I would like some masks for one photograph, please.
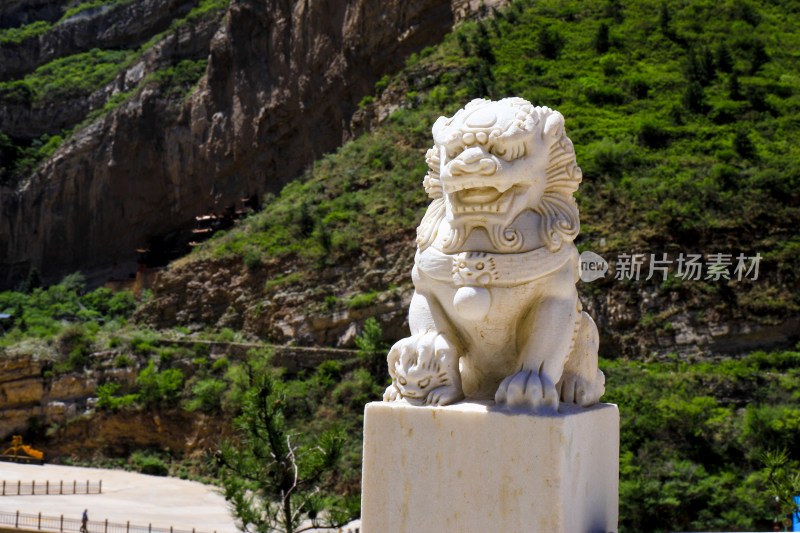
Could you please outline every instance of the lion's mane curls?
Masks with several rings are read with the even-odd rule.
[[[581,170],[577,165],[573,144],[565,134],[563,115],[547,107],[534,107],[522,98],[507,98],[499,102],[517,110],[518,118],[508,132],[497,132],[498,136],[514,135],[518,132],[539,129],[539,135],[535,135],[526,148],[526,157],[533,157],[537,150],[545,150],[549,146],[545,189],[537,204],[528,207],[541,217],[540,237],[550,251],[558,251],[564,242],[572,242],[578,234],[580,227],[577,205],[573,195],[582,180]],[[423,181],[426,192],[433,199],[417,229],[417,244],[421,252],[435,241],[438,229],[446,214],[444,192],[440,177],[440,169],[446,150],[437,141],[434,133],[435,145],[425,154],[429,169]],[[449,127],[459,113],[450,118],[440,117],[433,131]],[[472,101],[465,109],[482,104],[485,100]]]

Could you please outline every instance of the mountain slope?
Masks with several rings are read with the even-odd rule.
[[[794,346],[800,325],[800,270],[793,259],[800,243],[796,228],[800,217],[797,114],[800,103],[796,87],[797,14],[770,4],[640,3],[599,5],[554,1],[532,4],[520,1],[480,22],[464,24],[441,45],[411,56],[401,74],[378,82],[375,95],[365,98],[354,122],[374,129],[321,160],[301,179],[266,199],[264,210],[174,265],[163,277],[155,299],[137,313],[142,321],[162,325],[212,321],[282,342],[293,340],[307,343],[352,342],[351,321],[378,314],[392,331],[399,334],[410,290],[408,275],[413,254],[412,231],[428,203],[420,184],[425,173],[424,152],[431,143],[429,128],[439,114],[451,114],[472,97],[521,95],[536,104],[554,106],[564,113],[585,179],[577,195],[582,219],[579,249],[597,251],[611,263],[612,275],[580,288],[602,331],[602,350],[607,356],[679,353],[688,356],[740,353],[769,346]],[[677,277],[679,255],[699,254],[705,264],[716,254],[730,262],[723,277],[704,268],[696,280]],[[624,278],[620,269],[626,255],[643,254],[640,280]],[[759,273],[739,278],[736,269],[739,253],[748,258],[760,255]],[[194,283],[199,269],[205,278],[238,280],[222,292],[209,282]],[[668,256],[667,280],[657,271],[648,279],[651,260]]]

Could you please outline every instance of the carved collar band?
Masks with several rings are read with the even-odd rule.
[[[557,270],[571,259],[577,266],[578,260],[578,252],[574,245],[565,244],[556,252],[550,252],[545,246],[528,252],[512,254],[499,254],[484,252],[464,252],[453,254],[447,254],[428,246],[423,252],[416,251],[415,264],[425,275],[440,281],[451,281],[457,287],[469,286],[484,287],[492,286],[501,287],[511,287],[543,277]]]

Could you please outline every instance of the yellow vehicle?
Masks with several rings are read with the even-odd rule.
[[[23,444],[23,440],[21,435],[14,435],[12,438],[12,446],[0,455],[0,461],[24,463],[27,464],[38,464],[40,465],[44,463],[44,456],[43,452],[34,449],[27,445]]]

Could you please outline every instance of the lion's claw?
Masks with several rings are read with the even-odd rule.
[[[425,405],[447,405],[459,401],[463,398],[463,394],[460,388],[452,385],[447,386],[441,386],[431,391],[425,399]]]
[[[383,400],[388,402],[390,401],[394,401],[402,399],[399,395],[399,391],[396,386],[393,384],[387,387],[383,395]]]
[[[495,397],[496,404],[518,409],[533,410],[539,412],[552,412],[557,410],[559,402],[558,394],[555,387],[546,376],[532,370],[522,370],[505,378],[498,388]]]
[[[605,377],[602,372],[598,370],[594,380],[589,383],[583,376],[570,374],[564,374],[559,384],[559,393],[561,401],[568,403],[572,403],[586,407],[597,402],[604,392]]]

